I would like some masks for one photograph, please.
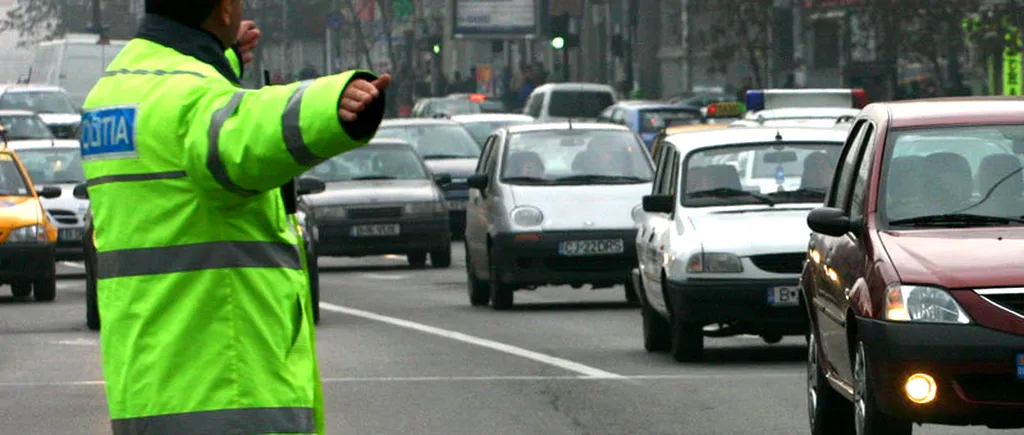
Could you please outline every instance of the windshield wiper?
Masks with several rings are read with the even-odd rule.
[[[776,202],[771,197],[758,193],[749,192],[744,190],[722,187],[724,188],[719,188],[687,193],[687,196],[692,198],[713,197],[719,198],[742,197],[749,197],[757,199],[762,202],[769,205],[774,206]]]
[[[921,226],[934,225],[947,225],[956,224],[966,226],[1005,225],[1019,223],[1024,223],[1024,219],[974,214],[956,213],[948,214],[928,215],[890,221],[889,225],[917,225]]]
[[[818,199],[819,198],[824,199],[825,193],[823,189],[809,188],[803,188],[796,190],[791,191],[773,192],[767,195],[772,196],[792,196],[804,198]]]
[[[537,177],[521,176],[514,176],[512,177],[505,177],[500,181],[510,184],[548,184],[552,183],[552,180]]]
[[[604,182],[619,183],[640,183],[649,182],[649,180],[634,176],[601,175],[592,175],[577,175],[564,177],[554,180],[555,182],[564,183],[578,182],[589,183],[600,183]]]
[[[423,160],[444,159],[448,159],[469,158],[473,158],[477,156],[456,155],[452,154],[435,154],[433,155],[427,155],[423,156]]]
[[[375,175],[371,176],[365,176],[352,178],[352,180],[358,181],[373,180],[394,180],[398,179],[397,177],[380,175]]]

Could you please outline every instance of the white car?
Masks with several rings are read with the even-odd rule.
[[[680,133],[663,137],[655,155],[657,172],[651,194],[643,198],[643,208],[633,214],[638,227],[636,246],[639,267],[633,271],[634,285],[641,297],[645,349],[651,352],[669,350],[677,361],[692,361],[701,358],[705,336],[757,335],[772,344],[786,335],[804,335],[807,330],[806,311],[801,305],[798,283],[809,235],[805,219],[810,210],[822,204],[847,134],[830,128],[759,128],[751,127]],[[766,189],[761,172],[775,173],[774,189]]]
[[[11,141],[8,146],[17,153],[34,185],[40,188],[48,186],[59,187],[62,193],[58,198],[42,198],[42,204],[51,221],[58,229],[58,239],[56,249],[56,257],[58,261],[82,261],[84,253],[82,241],[86,224],[85,219],[89,206],[89,199],[78,199],[73,194],[75,186],[85,181],[79,143],[75,141],[61,140],[52,141]]]
[[[81,119],[80,112],[73,103],[71,97],[62,87],[34,84],[32,85],[0,85],[0,110],[21,110],[37,113],[56,137],[63,139],[76,139],[77,134]]]

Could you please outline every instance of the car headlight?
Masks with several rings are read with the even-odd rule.
[[[886,292],[885,318],[890,321],[959,324],[971,324],[970,318],[948,291],[933,287],[897,284],[889,287]]]
[[[404,206],[404,213],[414,215],[438,214],[443,213],[446,211],[443,203],[434,201],[432,202],[411,203]]]
[[[742,263],[739,257],[733,254],[725,253],[695,253],[689,259],[687,263],[687,272],[694,273],[741,273],[743,269]]]
[[[9,235],[6,240],[6,243],[31,243],[48,242],[48,237],[45,227],[41,225],[32,225],[14,229]]]
[[[521,206],[512,210],[511,215],[511,220],[515,225],[525,227],[532,227],[541,225],[544,219],[543,213],[535,207],[529,206]]]

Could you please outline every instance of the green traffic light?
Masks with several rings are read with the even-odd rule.
[[[554,49],[558,50],[563,48],[565,44],[565,41],[563,37],[556,37],[551,40],[551,44]]]
[[[434,44],[432,48],[434,54],[440,54],[441,50],[441,46],[438,44]]]

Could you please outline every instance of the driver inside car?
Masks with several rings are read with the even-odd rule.
[[[523,151],[510,155],[508,160],[509,168],[508,176],[513,177],[542,178],[545,173],[544,165],[541,159],[536,153],[532,152]]]

